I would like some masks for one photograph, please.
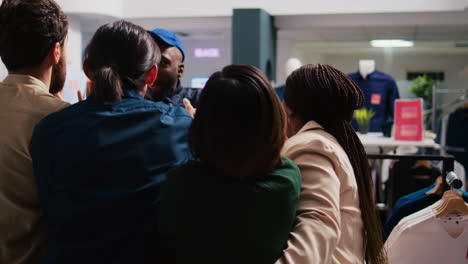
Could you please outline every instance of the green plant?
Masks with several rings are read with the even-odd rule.
[[[369,125],[370,120],[372,119],[375,114],[375,112],[371,110],[369,110],[365,108],[362,108],[354,111],[354,116],[360,128],[368,127]]]
[[[426,75],[421,75],[423,76],[418,76],[417,78],[413,79],[412,84],[409,88],[410,92],[411,92],[415,95],[420,98],[423,98],[424,102],[425,109],[429,109],[432,108],[432,87],[438,83],[437,81],[431,79],[431,78]]]

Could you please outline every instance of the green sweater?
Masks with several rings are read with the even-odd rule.
[[[161,205],[159,230],[161,237],[162,252],[168,255],[168,263],[274,263],[281,255],[287,244],[289,234],[293,226],[300,192],[301,176],[298,167],[288,158],[282,156],[282,162],[272,171],[265,175],[258,175],[253,182],[243,182],[237,179],[219,175],[215,170],[204,165],[200,162],[192,161],[169,172]]]

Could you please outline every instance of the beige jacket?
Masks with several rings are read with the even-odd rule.
[[[357,185],[352,167],[346,154],[335,138],[324,130],[317,122],[310,121],[295,135],[288,139],[281,153],[293,160],[300,168],[302,175],[302,187],[295,225],[282,258],[278,260],[276,264],[304,264],[315,263],[319,264],[336,263],[342,264],[351,263],[364,263],[363,224],[360,211]]]
[[[29,263],[38,263],[38,257],[43,253],[44,247],[42,240],[42,236],[45,229],[44,221],[39,205],[33,174],[32,162],[29,148],[34,127],[43,117],[64,107],[68,104],[52,96],[44,83],[34,77],[25,75],[8,75],[3,82],[0,82],[0,263],[10,264]]]

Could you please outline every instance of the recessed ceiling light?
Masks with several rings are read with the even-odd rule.
[[[370,42],[371,46],[376,47],[412,47],[414,46],[414,42],[412,41],[397,39],[381,39],[377,40],[371,40]]]

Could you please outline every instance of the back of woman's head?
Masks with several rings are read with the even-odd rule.
[[[373,195],[372,182],[368,160],[363,146],[351,125],[354,110],[363,107],[364,97],[362,91],[347,75],[331,66],[318,64],[309,64],[302,67],[293,72],[287,79],[284,94],[285,104],[304,121],[317,121],[324,129],[335,137],[346,153],[352,165],[358,187],[360,207],[364,226],[364,235],[366,243],[366,255],[369,261],[374,264],[387,263],[382,240],[380,222],[378,218]]]
[[[92,87],[91,92],[97,102],[104,104],[109,104],[121,100],[123,89],[132,89],[139,90],[143,89],[146,73],[155,65],[159,63],[161,56],[158,46],[147,32],[141,27],[126,21],[122,20],[102,25],[96,32],[90,42],[85,51],[85,57],[89,71],[92,73]]]
[[[354,110],[362,107],[364,100],[363,94],[359,87],[345,74],[329,65],[315,64],[309,64],[303,66],[294,72],[287,78],[284,96],[286,104],[297,114],[305,120],[314,120],[321,124],[326,123],[332,123],[340,121],[351,121]]]
[[[284,115],[279,101],[273,89],[265,75],[257,68],[245,65],[231,65],[212,75],[206,84],[191,128],[189,137],[191,148],[195,156],[207,164],[219,170],[225,175],[245,179],[249,179],[260,173],[272,170],[280,161],[280,152],[285,140],[285,130]]]

